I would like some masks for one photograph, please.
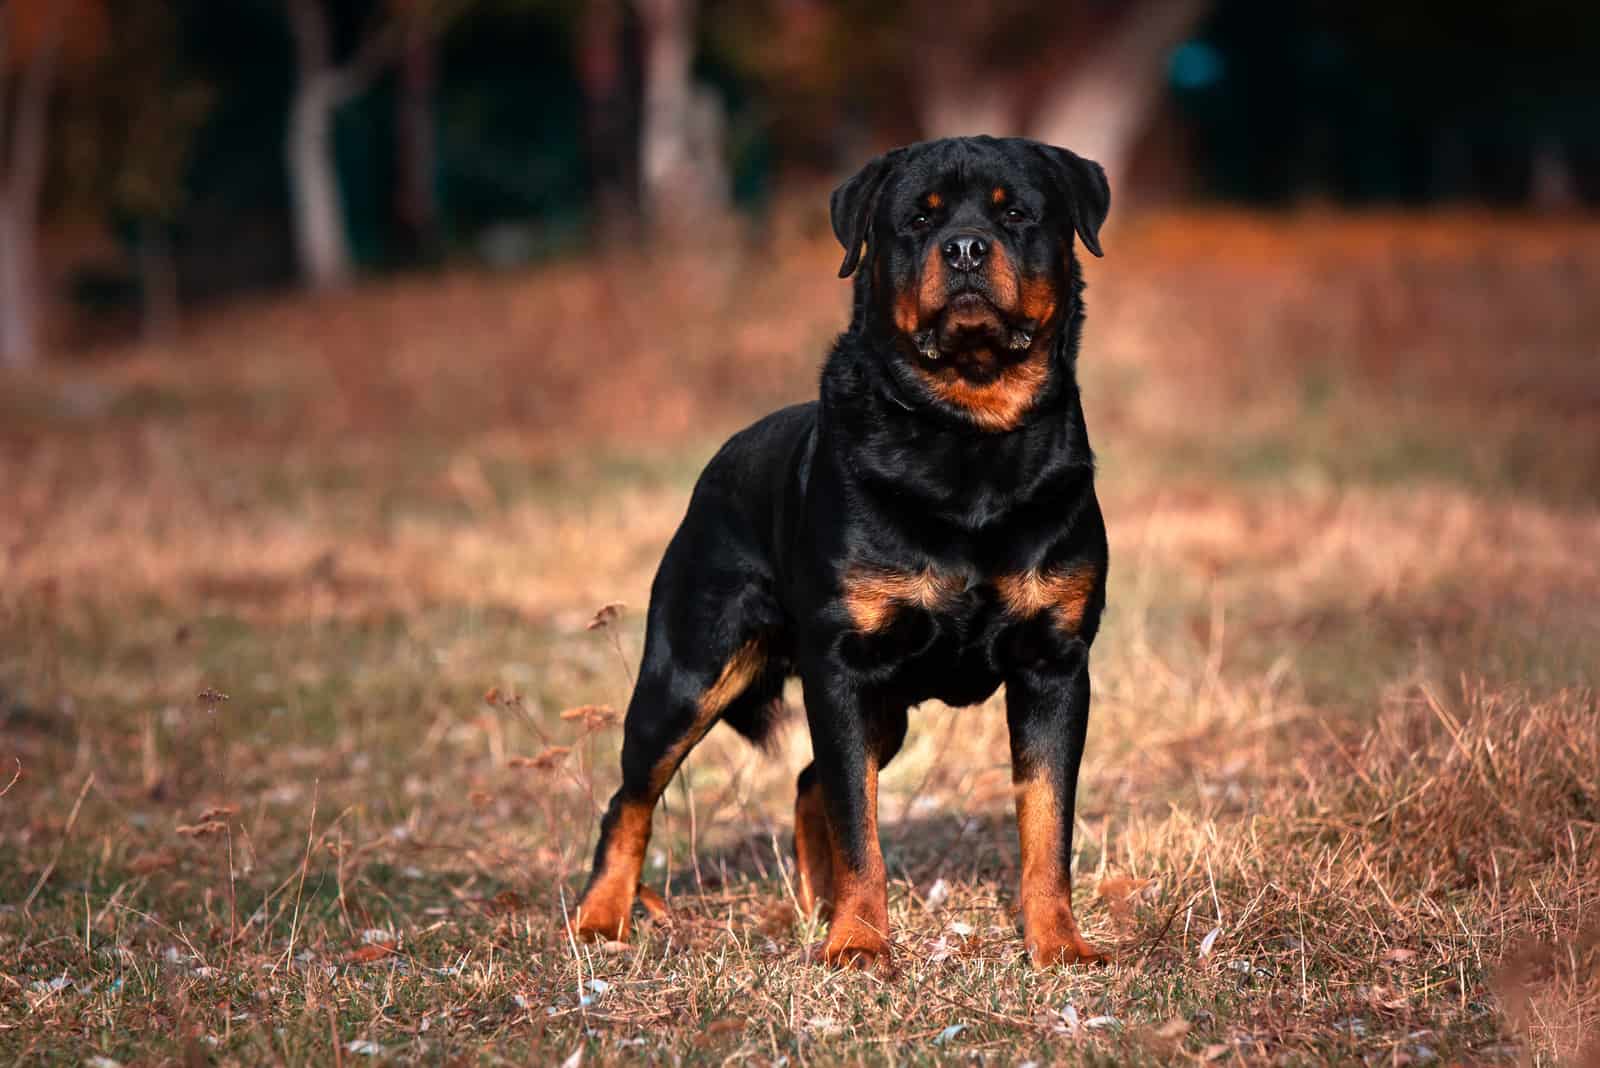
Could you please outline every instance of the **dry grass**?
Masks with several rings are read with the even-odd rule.
[[[1119,964],[1089,973],[1028,971],[1011,911],[1017,872],[1003,722],[996,710],[922,709],[882,789],[898,974],[834,974],[801,961],[817,932],[795,922],[786,867],[792,776],[807,757],[803,731],[790,729],[772,762],[715,732],[670,792],[647,877],[668,890],[672,920],[641,923],[634,948],[574,948],[560,934],[614,770],[617,731],[601,708],[625,703],[647,583],[697,469],[721,435],[764,407],[804,395],[846,301],[826,238],[792,237],[715,262],[576,264],[525,278],[455,277],[228,312],[170,351],[129,351],[6,384],[0,412],[0,790],[0,882],[0,1053],[21,1061],[564,1061],[938,1062],[1600,1063],[1600,722],[1594,649],[1600,648],[1600,231],[1495,218],[1183,217],[1148,220],[1108,238],[1109,259],[1090,265],[1092,308],[1083,371],[1113,546],[1111,609],[1095,658],[1096,708],[1080,797],[1076,902],[1090,937],[1118,949]],[[614,625],[586,630],[596,606],[628,602]]]

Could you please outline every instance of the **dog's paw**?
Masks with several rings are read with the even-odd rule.
[[[1055,966],[1093,965],[1108,964],[1112,959],[1110,955],[1095,948],[1082,938],[1075,930],[1063,936],[1027,938],[1027,949],[1034,968],[1043,969]]]
[[[631,913],[634,895],[628,892],[617,892],[603,885],[591,888],[568,919],[567,926],[573,937],[581,941],[628,942],[631,929]]]
[[[826,941],[812,948],[811,955],[814,960],[832,967],[876,972],[880,974],[892,973],[890,943],[884,934],[873,925],[854,917],[835,918]]]

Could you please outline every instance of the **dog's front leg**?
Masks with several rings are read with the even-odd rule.
[[[1020,896],[1025,940],[1030,957],[1036,967],[1102,961],[1106,958],[1083,939],[1072,911],[1070,874],[1076,786],[1087,728],[1090,694],[1087,645],[1073,641],[1065,657],[1019,669],[1007,679],[1007,709],[1022,865]]]
[[[821,785],[832,860],[834,902],[829,934],[822,951],[824,961],[837,966],[871,967],[889,958],[886,872],[877,827],[877,786],[881,725],[870,717],[860,696],[837,670],[817,669],[803,672],[804,695],[816,770]]]

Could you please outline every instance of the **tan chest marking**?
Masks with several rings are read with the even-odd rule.
[[[947,607],[972,584],[966,576],[927,568],[906,572],[860,565],[849,570],[843,581],[843,603],[856,631],[872,634],[889,624],[900,609],[911,605],[932,612]],[[1090,565],[1076,567],[1033,570],[998,577],[993,583],[1006,613],[1021,621],[1049,613],[1056,627],[1075,635],[1080,628],[1096,583],[1096,570]]]
[[[965,380],[953,368],[932,372],[923,371],[933,392],[942,400],[962,410],[973,423],[986,431],[999,432],[1014,429],[1031,408],[1048,378],[1047,354],[1040,349],[1023,361],[1007,366],[998,377],[988,382],[978,383]]]
[[[1030,619],[1049,612],[1057,628],[1074,635],[1080,629],[1097,577],[1092,566],[1082,565],[1077,567],[1028,571],[1000,577],[995,584],[1007,612],[1020,619]]]
[[[878,568],[854,567],[846,575],[843,582],[843,600],[847,612],[858,632],[872,633],[887,625],[900,607],[910,605],[933,611],[947,604],[968,587],[964,576],[937,572],[930,568],[912,572],[901,572]]]

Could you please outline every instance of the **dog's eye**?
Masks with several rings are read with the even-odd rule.
[[[931,219],[926,213],[919,213],[910,219],[910,225],[912,229],[920,231],[928,228],[931,224]]]
[[[1024,212],[1017,208],[1013,207],[1007,209],[1004,214],[1004,217],[1007,222],[1015,223],[1023,221],[1026,217]]]

